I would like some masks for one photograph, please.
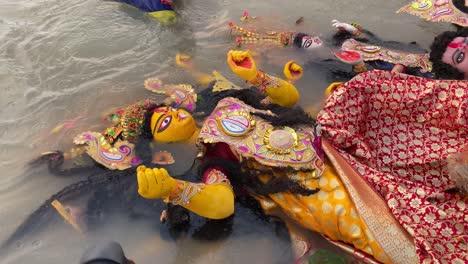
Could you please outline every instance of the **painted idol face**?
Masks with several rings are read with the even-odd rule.
[[[308,49],[312,49],[316,48],[321,47],[323,43],[319,36],[304,36],[302,39],[302,41],[301,48]]]
[[[188,139],[192,136],[196,129],[195,122],[191,114],[186,111],[182,109],[177,109],[170,107],[160,107],[155,109],[151,119],[151,126],[153,137],[156,141],[168,143],[171,142],[177,142],[184,141]]]
[[[445,51],[442,57],[442,61],[456,68],[461,72],[465,74],[465,79],[468,75],[468,59],[466,58],[468,51],[468,37],[456,37],[448,46]]]

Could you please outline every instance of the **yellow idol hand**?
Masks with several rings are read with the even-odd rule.
[[[299,65],[294,62],[294,61],[290,61],[286,63],[284,67],[284,71],[283,71],[286,78],[290,80],[297,80],[301,78],[303,74],[303,68]]]
[[[182,68],[187,69],[191,69],[193,65],[192,62],[192,57],[188,55],[178,53],[175,58],[176,62],[176,65]]]
[[[250,81],[256,77],[258,71],[254,61],[249,51],[244,51],[232,50],[227,53],[227,62],[233,72],[240,77],[245,80]]]
[[[171,194],[174,189],[176,184],[176,180],[171,177],[166,170],[162,168],[160,169],[157,168],[151,169],[144,166],[139,166],[137,169],[138,193],[143,197],[149,199],[166,198]]]

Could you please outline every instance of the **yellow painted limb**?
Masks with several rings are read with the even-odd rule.
[[[334,90],[344,84],[342,83],[344,82],[334,82],[330,84],[325,91],[326,98],[327,97],[329,97],[334,91]]]
[[[75,222],[74,221],[70,215],[60,202],[57,200],[55,200],[51,202],[51,204],[64,219],[64,220],[72,226],[78,233],[83,234],[85,234],[84,233],[78,224]]]
[[[285,76],[289,81],[293,82],[299,79],[303,76],[303,68],[299,65],[294,62],[294,61],[290,61],[286,63],[284,67],[283,72]]]
[[[234,213],[234,195],[232,189],[228,185],[222,184],[217,184],[213,185],[205,185],[205,187],[191,198],[188,204],[179,204],[189,210],[201,216],[212,219],[221,219],[226,218],[230,216]]]
[[[192,74],[197,81],[197,83],[201,85],[206,86],[212,81],[214,80],[213,76],[208,74],[196,71],[193,71]]]
[[[177,66],[186,70],[189,71],[192,76],[196,79],[198,84],[205,86],[207,86],[210,82],[214,80],[214,76],[209,74],[204,73],[197,70],[195,68],[193,64],[192,58],[190,55],[184,54],[178,53],[175,58],[176,64]]]
[[[161,11],[149,12],[148,15],[153,18],[154,18],[160,22],[161,24],[166,26],[171,25],[177,22],[177,16],[175,12],[171,10],[163,10]]]
[[[192,58],[191,56],[186,54],[178,53],[175,57],[175,61],[177,66],[184,69],[191,70],[193,66],[192,63]]]
[[[282,79],[278,78],[280,82],[280,86],[270,87],[265,89],[267,95],[271,98],[271,102],[279,105],[285,107],[291,107],[295,105],[298,101],[300,97],[299,93],[294,85]]]
[[[169,175],[166,169],[162,168],[146,168],[143,164],[137,168],[137,172],[138,192],[141,196],[147,199],[152,199],[165,198],[169,196],[177,186],[177,181]]]
[[[182,206],[195,213],[207,218],[214,219],[223,219],[233,214],[234,210],[234,194],[229,184],[224,182],[211,184],[193,183],[172,178],[165,169],[147,168],[144,166],[139,166],[137,169],[138,193],[143,197],[149,199],[155,199],[162,198],[166,203],[170,202]]]
[[[258,71],[254,60],[249,50],[245,51],[235,50],[230,50],[227,55],[227,65],[231,68],[232,72],[241,78],[249,82],[257,78]]]
[[[282,79],[267,74],[257,69],[254,59],[248,50],[246,51],[232,50],[227,53],[227,62],[232,71],[241,78],[248,81],[252,85],[263,91],[265,91],[270,98],[270,102],[286,107],[291,107],[297,103],[299,99],[299,93],[293,84]],[[302,68],[298,65],[291,61],[287,65],[292,78],[292,71],[302,71]]]

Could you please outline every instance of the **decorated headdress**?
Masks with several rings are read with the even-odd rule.
[[[347,39],[342,45],[342,52],[335,52],[334,55],[340,60],[348,63],[354,60],[359,61],[361,60],[366,61],[376,61],[380,60],[394,64],[399,64],[410,67],[420,68],[423,73],[432,71],[432,64],[429,60],[429,53],[416,54],[395,50],[390,49],[380,46],[374,45],[370,45],[366,43],[360,42],[354,39]]]
[[[317,36],[312,36],[308,35],[308,34],[290,31],[279,32],[273,31],[257,32],[257,30],[252,29],[248,29],[231,22],[228,23],[231,30],[231,34],[238,35],[236,38],[237,45],[240,46],[243,44],[256,44],[265,45],[272,44],[287,47],[305,48],[306,49],[311,48],[318,47],[322,45],[322,40]],[[240,21],[246,21],[250,19],[247,12],[244,12],[244,14]]]
[[[237,37],[236,41],[239,46],[242,44],[279,44],[282,46],[292,46],[294,41],[294,37],[295,33],[293,32],[274,32],[258,33],[253,30],[250,30],[235,24],[232,22],[228,22],[231,29],[231,34],[233,34],[233,30],[242,36]]]
[[[192,86],[188,84],[169,85],[163,84],[161,80],[157,78],[151,78],[144,81],[144,85],[146,89],[152,92],[159,94],[163,94],[169,97],[169,103],[176,105],[175,106],[183,108],[191,112],[194,112],[196,107],[197,95]]]
[[[136,155],[135,150],[135,146],[132,142],[142,134],[147,111],[148,109],[153,108],[157,105],[154,101],[146,100],[131,105],[108,116],[108,118],[117,121],[115,125],[106,129],[104,133],[96,132],[85,132],[81,133],[74,138],[74,143],[80,146],[84,146],[85,151],[97,162],[109,169],[114,170],[114,169],[123,170],[139,164],[142,161]]]
[[[414,1],[406,5],[397,11],[397,13],[406,12],[420,17],[429,21],[438,22],[447,22],[459,25],[459,26],[466,27],[468,26],[468,7],[465,6],[465,0],[414,0]]]

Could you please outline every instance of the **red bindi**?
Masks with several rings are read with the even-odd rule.
[[[448,47],[453,48],[459,48],[463,46],[462,43],[463,42],[454,43],[456,42],[451,42],[448,46]]]

